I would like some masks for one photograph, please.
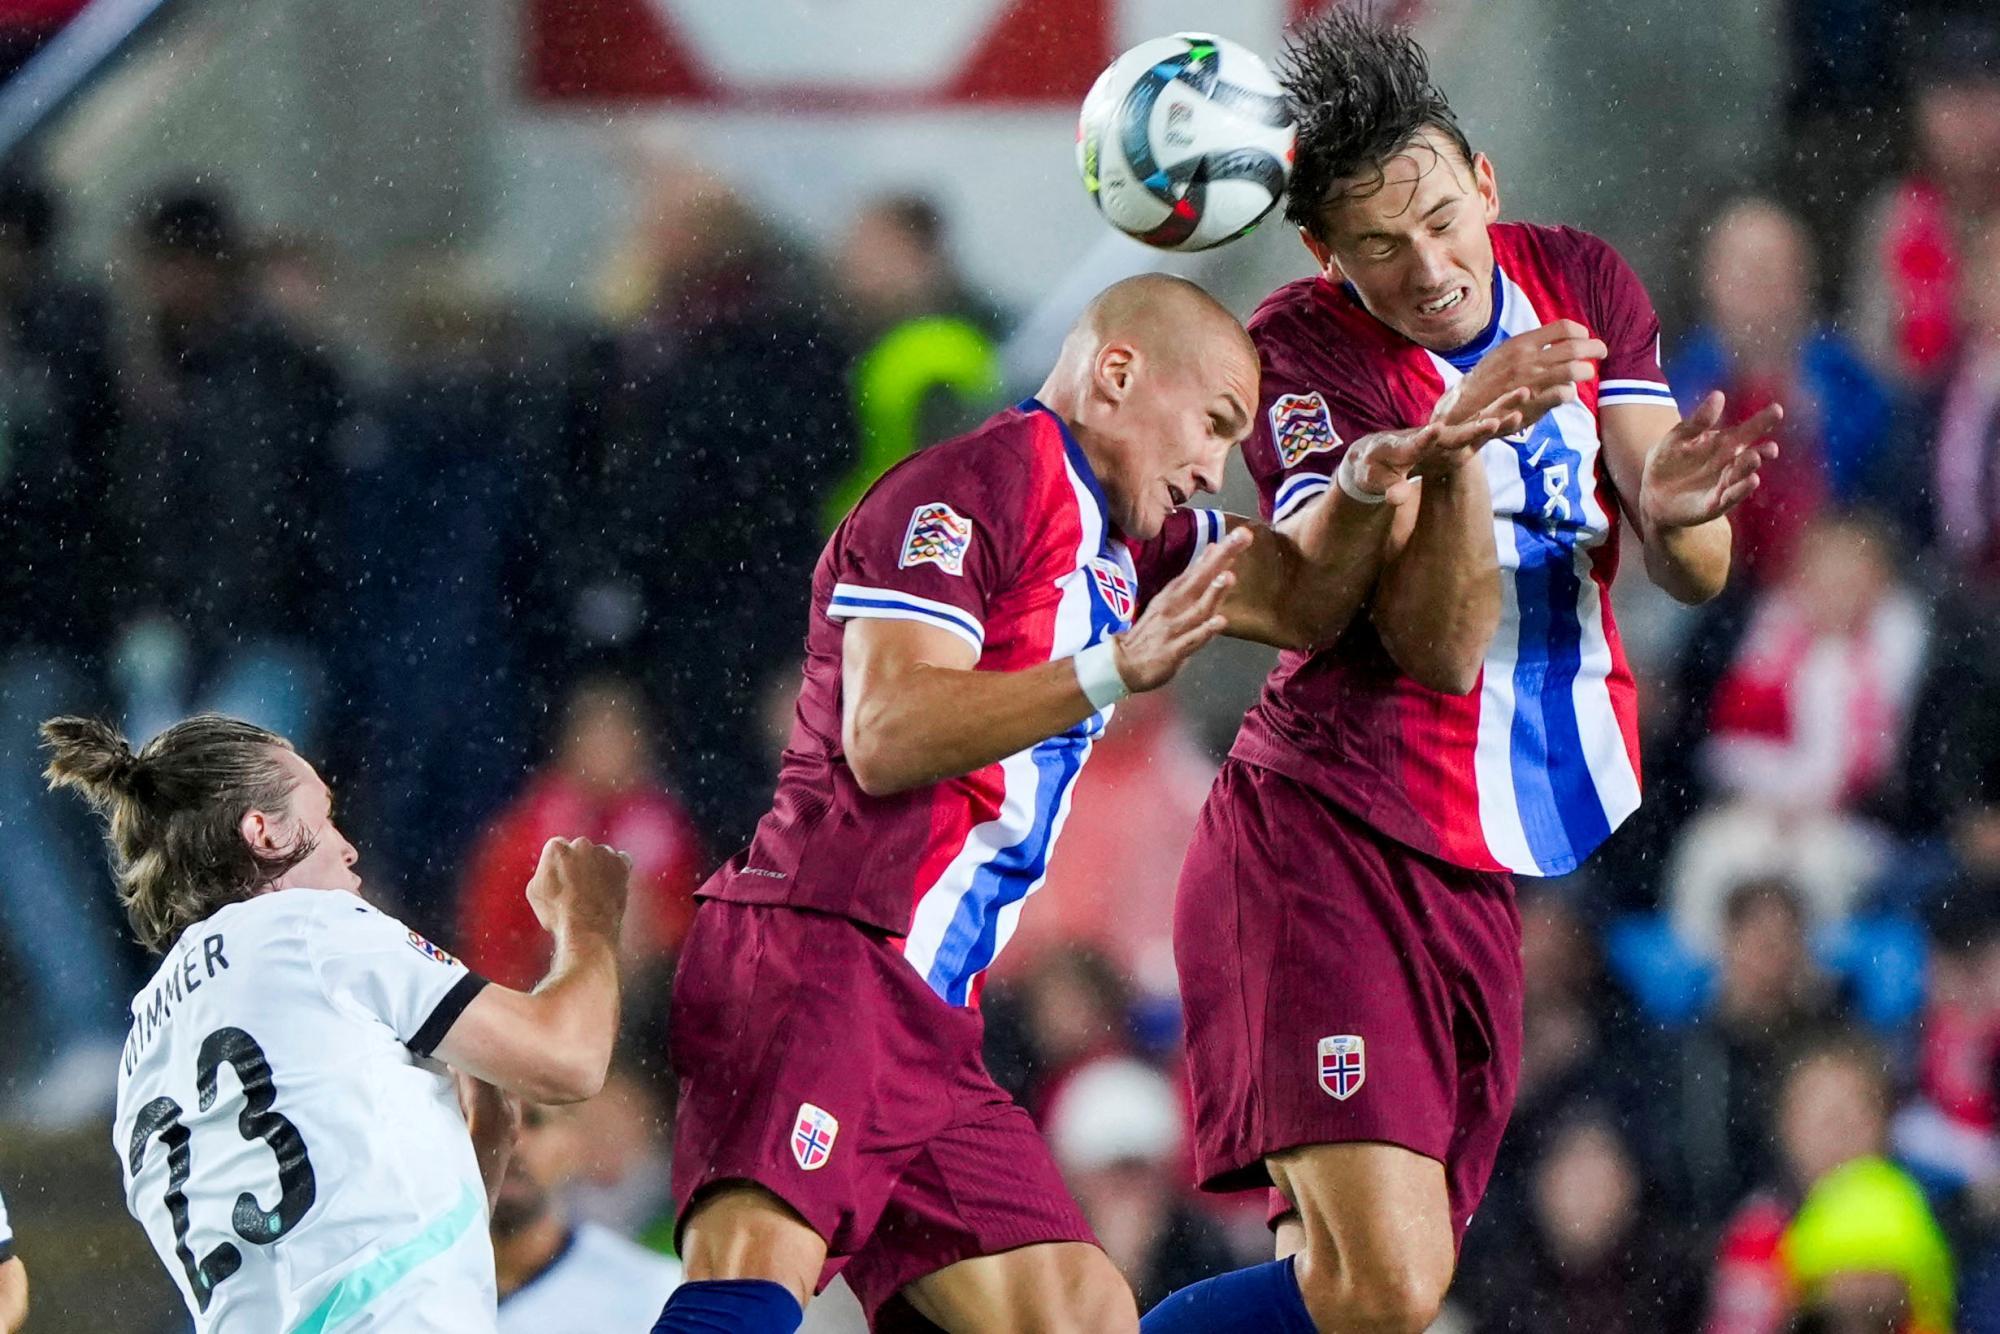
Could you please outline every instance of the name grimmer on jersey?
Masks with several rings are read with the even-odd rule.
[[[166,970],[161,981],[154,985],[142,1010],[136,1003],[133,1008],[134,1020],[123,1051],[123,1071],[128,1076],[133,1072],[140,1056],[148,1047],[161,1025],[172,1017],[174,1006],[199,988],[204,978],[212,978],[230,966],[224,952],[224,938],[220,933],[202,937],[199,951],[190,948],[184,950],[178,967]]]
[[[76,717],[43,724],[51,786],[76,788],[104,818],[121,900],[137,937],[161,962],[133,1000],[112,1132],[129,1210],[181,1292],[197,1334],[260,1334],[321,1328],[394,1329],[400,1334],[495,1334],[496,1284],[487,1222],[524,1099],[561,1103],[590,1098],[604,1082],[618,1016],[617,943],[629,866],[620,853],[579,840],[551,839],[524,894],[554,939],[552,972],[531,995],[492,985],[362,897],[357,853],[333,821],[330,789],[284,738],[236,719],[203,714],[170,728],[137,753],[109,726]]]

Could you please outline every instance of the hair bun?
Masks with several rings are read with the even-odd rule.
[[[74,787],[95,804],[104,805],[114,797],[132,795],[141,770],[141,762],[124,736],[103,721],[72,716],[49,719],[40,728],[44,748],[51,754],[44,774],[52,788]]]

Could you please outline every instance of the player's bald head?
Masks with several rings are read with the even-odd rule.
[[[1147,274],[1115,283],[1089,303],[1070,331],[1057,364],[1037,397],[1070,424],[1103,484],[1117,525],[1127,534],[1145,541],[1158,532],[1170,512],[1198,493],[1218,490],[1228,451],[1248,433],[1258,401],[1259,360],[1245,330],[1225,307],[1194,283],[1169,275]]]
[[[1148,356],[1174,365],[1205,361],[1219,354],[1241,356],[1254,368],[1257,358],[1246,332],[1230,311],[1200,286],[1185,279],[1165,274],[1143,274],[1117,282],[1098,294],[1083,310],[1065,342],[1064,356],[1079,354],[1089,357],[1108,344],[1126,342]]]

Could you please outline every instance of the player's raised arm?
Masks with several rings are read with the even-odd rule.
[[[434,1048],[437,1057],[466,1074],[539,1103],[565,1103],[585,1100],[600,1090],[610,1063],[619,1010],[618,942],[630,864],[616,851],[582,840],[551,839],[526,892],[538,918],[555,939],[549,973],[532,993],[488,985],[473,997]]]
[[[1230,565],[1251,540],[1241,531],[1214,545],[1155,597],[1131,629],[1066,658],[1018,671],[975,671],[979,654],[959,637],[930,625],[904,620],[858,620],[846,629],[843,648],[843,750],[858,785],[871,796],[888,795],[960,775],[1002,760],[1085,720],[1125,694],[1150,690],[1168,682],[1192,655],[1225,629],[1221,606],[1235,579]]]
[[[1335,639],[1376,591],[1386,557],[1408,541],[1420,477],[1437,476],[1433,496],[1449,485],[1449,477],[1488,440],[1517,428],[1524,394],[1516,393],[1493,405],[1490,414],[1461,424],[1435,424],[1411,431],[1375,433],[1352,442],[1335,471],[1336,485],[1271,527],[1229,515],[1221,521],[1232,531],[1248,529],[1253,539],[1237,563],[1237,583],[1223,607],[1228,635],[1285,648],[1310,649]],[[1471,627],[1482,649],[1497,609],[1497,588],[1491,605],[1454,603],[1456,628]]]
[[[1782,407],[1772,403],[1738,425],[1723,427],[1724,395],[1711,393],[1685,421],[1671,402],[1616,404],[1603,410],[1603,440],[1611,476],[1642,541],[1646,569],[1652,581],[1682,603],[1696,604],[1714,597],[1724,588],[1731,564],[1732,532],[1727,515],[1758,488],[1760,467],[1777,456],[1778,446],[1767,438],[1783,418]]]

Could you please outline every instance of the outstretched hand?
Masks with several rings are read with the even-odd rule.
[[[1608,355],[1607,346],[1576,321],[1564,319],[1509,337],[1492,350],[1441,399],[1432,419],[1444,421],[1462,421],[1472,417],[1492,415],[1502,400],[1520,388],[1528,391],[1519,405],[1523,420],[1503,434],[1509,434],[1538,420],[1561,403],[1574,402],[1578,396],[1577,385],[1595,378],[1597,364]]]
[[[1783,407],[1772,403],[1736,426],[1719,427],[1725,404],[1724,394],[1713,391],[1648,453],[1640,487],[1639,511],[1648,532],[1696,526],[1725,516],[1758,488],[1760,467],[1778,456],[1778,445],[1766,438],[1783,418]]]
[[[1195,652],[1219,635],[1228,624],[1220,609],[1236,578],[1232,567],[1253,538],[1248,528],[1237,528],[1202,553],[1189,567],[1160,590],[1131,629],[1112,637],[1117,671],[1128,689],[1135,693],[1154,689],[1169,681]]]
[[[1496,399],[1488,412],[1475,419],[1455,423],[1438,420],[1414,430],[1373,433],[1351,442],[1340,466],[1349,469],[1349,481],[1362,490],[1385,496],[1391,504],[1402,504],[1416,494],[1411,478],[1444,474],[1463,464],[1488,442],[1521,429],[1531,391],[1521,387]]]

